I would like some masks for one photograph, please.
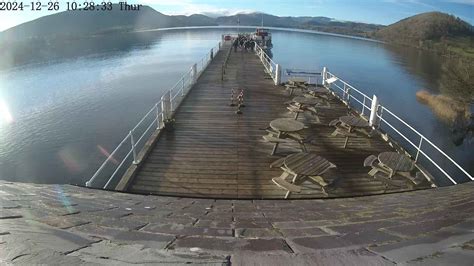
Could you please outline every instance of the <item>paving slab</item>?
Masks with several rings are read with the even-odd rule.
[[[467,265],[474,260],[474,221],[468,205],[474,198],[474,182],[451,187],[415,192],[333,200],[251,200],[208,200],[125,194],[64,185],[36,185],[0,181],[0,200],[6,208],[0,210],[5,219],[0,219],[0,264],[55,264],[59,265],[94,264],[124,265],[132,263],[172,264],[259,265],[324,265],[333,264],[356,265],[390,265],[394,263],[414,265]],[[55,197],[68,197],[70,205],[62,205]],[[433,205],[433,198],[444,199]]]

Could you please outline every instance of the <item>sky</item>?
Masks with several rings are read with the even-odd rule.
[[[138,4],[149,5],[160,12],[169,15],[187,15],[199,13],[209,15],[231,15],[241,12],[260,12],[280,16],[324,16],[334,18],[338,20],[354,21],[387,25],[407,17],[420,13],[432,11],[439,11],[455,15],[474,25],[474,0],[199,0],[128,0],[128,4]],[[42,16],[53,14],[53,11],[25,11],[0,11],[0,31]],[[66,2],[74,2],[74,0],[59,0],[60,11],[64,11],[66,7]],[[0,2],[11,2],[15,0],[0,0]],[[39,0],[46,3],[52,0]],[[29,0],[24,3],[27,3],[38,0]],[[95,0],[97,4],[104,0]],[[81,0],[75,3],[85,2]]]

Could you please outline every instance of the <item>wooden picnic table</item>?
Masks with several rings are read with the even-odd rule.
[[[305,85],[307,84],[307,80],[303,78],[298,78],[294,77],[296,78],[289,78],[288,80],[289,84],[296,85]]]
[[[408,172],[412,170],[414,166],[414,164],[412,160],[406,156],[406,155],[395,152],[383,152],[378,155],[378,159],[381,165],[386,167],[390,171],[389,175],[390,179],[396,172]]]
[[[286,199],[292,191],[300,191],[300,188],[295,184],[303,182],[307,178],[308,178],[318,183],[324,193],[325,192],[324,188],[329,184],[320,176],[330,169],[337,166],[326,159],[314,153],[308,152],[301,152],[292,154],[280,160],[279,165],[283,170],[284,172],[281,177],[272,179],[275,184],[287,190],[285,197]],[[287,182],[284,180],[289,174],[294,175],[291,183]]]
[[[263,136],[263,139],[267,142],[274,143],[274,146],[270,155],[274,155],[280,143],[287,143],[293,141],[298,142],[303,152],[307,150],[303,142],[303,139],[297,132],[301,130],[305,127],[303,123],[287,118],[281,118],[270,121],[270,127],[277,132],[272,132],[268,135]]]
[[[315,105],[321,103],[321,100],[317,98],[311,97],[298,96],[298,97],[293,98],[293,100],[292,101],[302,105]]]
[[[304,128],[304,124],[298,121],[288,118],[277,118],[279,119],[272,120],[270,123],[270,127],[280,133],[295,132],[302,130]]]
[[[343,116],[339,118],[339,121],[344,125],[348,127],[348,131],[351,132],[353,128],[366,128],[370,127],[370,125],[366,120],[361,117],[353,116]]]
[[[313,88],[309,88],[308,91],[309,92],[315,94],[325,94],[329,92],[328,89],[327,89],[323,87],[317,87]]]
[[[295,115],[294,119],[297,120],[300,113],[307,111],[311,112],[314,115],[318,114],[317,113],[316,108],[315,110],[314,105],[319,104],[317,105],[322,105],[322,100],[318,98],[314,97],[309,97],[299,96],[292,99],[292,102],[296,103],[296,105],[292,104],[291,103],[289,107],[286,108],[291,111],[295,113]]]

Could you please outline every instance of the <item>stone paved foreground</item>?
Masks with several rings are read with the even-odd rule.
[[[395,263],[425,265],[472,265],[474,257],[474,183],[429,190],[355,198],[320,200],[217,200],[136,195],[87,189],[68,185],[45,185],[14,183],[0,181],[0,264],[115,264],[143,263],[159,264],[262,265],[390,265]]]

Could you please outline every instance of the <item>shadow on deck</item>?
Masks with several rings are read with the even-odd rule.
[[[271,120],[282,117],[294,117],[286,108],[285,102],[292,98],[282,86],[275,86],[267,74],[257,56],[250,52],[231,52],[224,81],[221,80],[221,66],[226,54],[224,50],[219,52],[200,78],[177,111],[175,130],[161,135],[159,140],[139,169],[136,175],[128,187],[128,191],[139,193],[196,197],[231,198],[283,198],[286,191],[274,185],[271,179],[280,175],[282,170],[268,168],[271,163],[282,156],[299,151],[298,145],[281,145],[276,155],[271,157],[272,144],[263,142],[262,136],[266,133],[262,128],[266,128]],[[330,121],[348,113],[348,108],[336,98],[330,98],[331,107],[320,112],[320,124],[309,116],[302,116],[298,119],[309,127],[302,132],[306,136],[316,136],[313,145],[307,145],[308,151],[316,152],[338,166],[328,174],[336,180],[335,189],[330,192],[328,197],[342,197],[375,194],[405,190],[409,187],[388,188],[381,182],[368,175],[369,168],[363,167],[363,161],[368,155],[393,150],[379,135],[371,138],[359,137],[351,138],[346,149],[343,148],[344,137],[329,137],[334,128],[327,126]],[[324,198],[328,196],[322,193],[318,185],[308,181],[302,184],[303,192],[291,194],[291,198]],[[235,114],[236,108],[229,106],[232,89],[244,89],[245,106],[241,115]]]

